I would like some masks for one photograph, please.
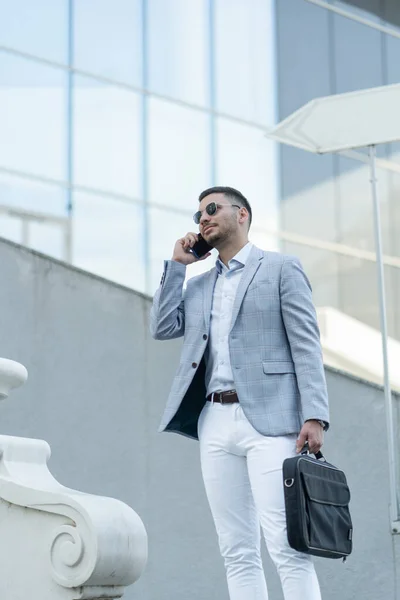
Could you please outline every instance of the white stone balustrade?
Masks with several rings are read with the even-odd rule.
[[[0,436],[0,600],[90,600],[122,598],[126,586],[135,582],[142,575],[147,559],[147,535],[140,517],[129,507],[118,500],[87,494],[64,487],[55,480],[48,469],[47,462],[50,456],[50,447],[45,441],[5,436]],[[0,359],[0,398],[6,398],[11,390],[27,380],[27,371],[23,366],[10,360]]]

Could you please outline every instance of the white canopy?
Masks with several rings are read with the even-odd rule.
[[[314,99],[282,121],[268,133],[268,136],[280,142],[295,146],[311,152],[320,153],[337,152],[355,148],[391,142],[400,141],[400,84],[386,86]]]

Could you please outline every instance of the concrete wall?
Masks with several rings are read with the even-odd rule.
[[[156,434],[157,428],[179,354],[180,342],[154,342],[148,334],[149,299],[130,290],[66,266],[5,241],[0,241],[0,356],[20,361],[30,370],[28,383],[0,405],[0,433],[46,439],[52,447],[51,470],[58,480],[68,486],[97,494],[113,496],[131,505],[142,517],[149,535],[149,565],[143,577],[126,595],[127,600],[204,600],[227,600],[224,571],[200,475],[197,443],[173,434]],[[317,560],[324,599],[396,600],[394,554],[397,549],[389,532],[387,456],[383,394],[381,389],[333,371],[327,371],[332,417],[332,430],[327,436],[325,448],[327,457],[346,471],[352,492],[352,509],[355,527],[354,553],[347,562]],[[271,598],[282,599],[276,574],[266,557],[266,569]]]

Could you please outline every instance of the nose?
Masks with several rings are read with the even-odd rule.
[[[200,226],[202,226],[210,221],[210,215],[204,210],[200,219]]]

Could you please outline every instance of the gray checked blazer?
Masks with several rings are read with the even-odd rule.
[[[265,436],[276,436],[299,432],[304,421],[315,418],[329,423],[328,400],[318,326],[309,282],[297,258],[279,253],[263,251],[253,245],[239,284],[234,304],[229,339],[230,360],[236,389],[243,412],[256,430]],[[172,431],[198,440],[197,425],[199,415],[205,403],[205,352],[208,342],[212,301],[217,274],[216,268],[188,280],[186,289],[183,293],[186,267],[174,261],[165,261],[164,272],[151,309],[150,326],[152,337],[158,340],[167,340],[184,336],[183,349],[159,431]]]

